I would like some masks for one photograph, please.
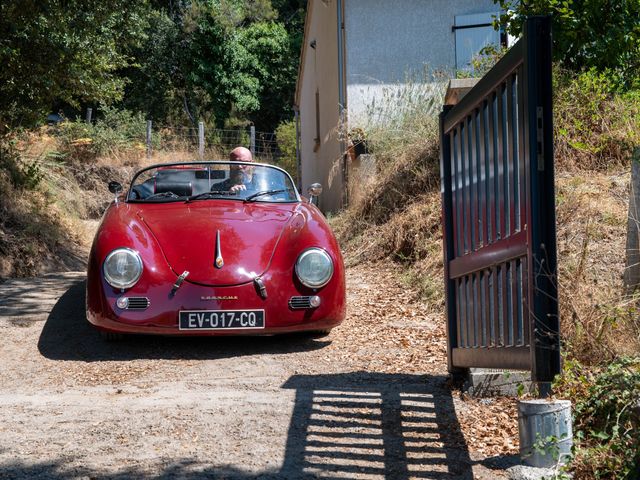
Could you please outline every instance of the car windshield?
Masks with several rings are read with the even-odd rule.
[[[213,199],[229,199],[247,202],[294,202],[300,200],[290,177],[284,170],[263,164],[240,162],[195,162],[158,165],[152,166],[137,173],[133,180],[127,197],[128,201],[149,203],[183,201],[190,202]]]

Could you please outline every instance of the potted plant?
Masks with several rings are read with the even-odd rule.
[[[353,146],[353,150],[356,158],[360,155],[369,153],[369,149],[366,131],[360,127],[355,127],[349,130],[348,135],[350,142]]]

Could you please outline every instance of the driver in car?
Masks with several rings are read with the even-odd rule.
[[[230,177],[220,184],[214,185],[213,189],[220,191],[225,191],[231,194],[240,196],[246,201],[250,201],[256,198],[264,199],[277,194],[286,194],[283,198],[287,198],[287,193],[290,189],[284,184],[284,178],[280,175],[275,175],[267,169],[263,167],[255,167],[254,165],[240,164],[232,164],[235,162],[253,162],[251,151],[244,147],[237,147],[230,152]]]
[[[228,182],[228,190],[231,192],[237,192],[248,189],[254,189],[254,167],[249,165],[238,165],[230,167],[230,177],[226,183]],[[236,162],[253,162],[251,151],[244,147],[237,147],[230,152],[230,161]]]

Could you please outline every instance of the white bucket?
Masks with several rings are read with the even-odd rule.
[[[520,442],[520,457],[525,464],[530,466],[547,468],[552,467],[559,463],[565,463],[567,458],[571,454],[572,439],[571,402],[567,400],[557,400],[551,401],[544,399],[518,401],[519,438]]]

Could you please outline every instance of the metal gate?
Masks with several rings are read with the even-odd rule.
[[[456,106],[445,107],[440,117],[441,153],[441,188],[443,208],[444,254],[448,335],[448,362],[450,371],[473,367],[532,370],[532,381],[549,383],[560,369],[557,291],[552,119],[551,30],[549,17],[532,17],[527,20],[523,36]]]

